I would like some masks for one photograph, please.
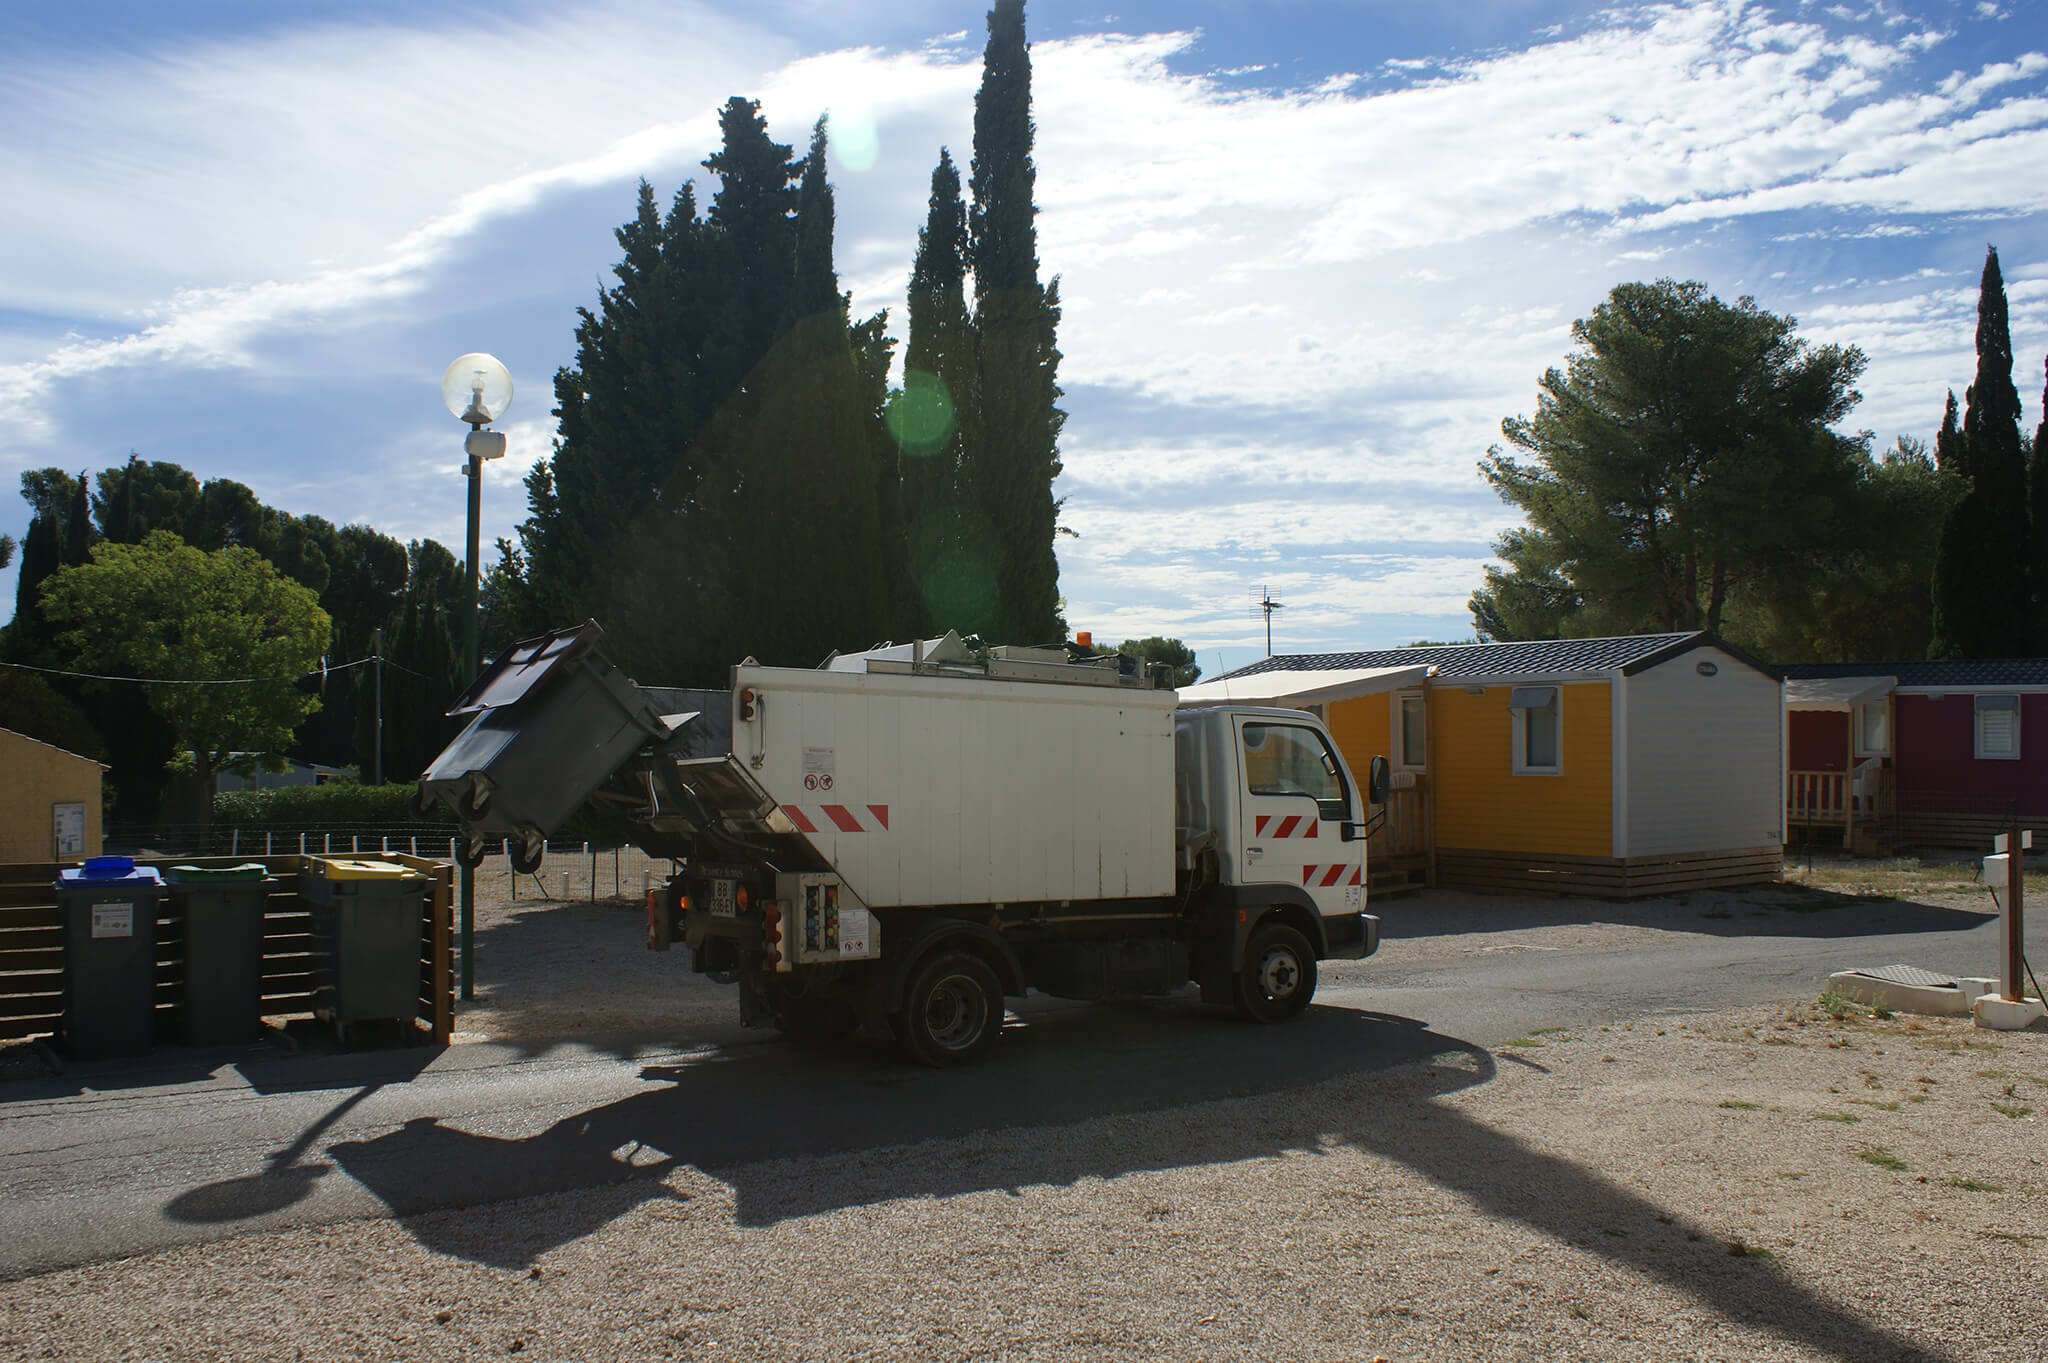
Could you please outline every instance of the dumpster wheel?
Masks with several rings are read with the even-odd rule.
[[[465,836],[458,847],[456,859],[462,867],[473,870],[482,864],[487,852],[487,843],[484,837],[479,834]]]
[[[536,831],[528,830],[521,834],[516,849],[510,853],[512,867],[515,872],[521,874],[532,874],[540,869],[545,853],[545,838]]]

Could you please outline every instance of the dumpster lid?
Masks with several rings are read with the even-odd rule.
[[[379,860],[315,857],[309,859],[308,873],[329,880],[397,880],[423,876],[423,874],[399,864]]]
[[[169,868],[164,877],[172,884],[193,884],[259,881],[267,878],[269,871],[263,864],[251,862],[228,867],[204,867],[193,865],[180,865]]]
[[[511,705],[589,651],[603,630],[593,619],[571,629],[559,630],[514,643],[476,678],[468,689],[446,713],[451,716]]]
[[[76,888],[106,885],[137,884],[161,885],[162,880],[155,868],[135,867],[130,857],[95,857],[87,860],[83,866],[60,868],[57,884],[59,888]]]

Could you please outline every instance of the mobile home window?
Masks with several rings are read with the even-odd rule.
[[[1405,768],[1422,769],[1426,764],[1426,710],[1424,697],[1419,696],[1405,696],[1400,698],[1400,765]]]
[[[1517,772],[1554,773],[1560,769],[1560,722],[1559,687],[1518,687],[1511,690],[1509,704],[1513,737],[1513,770]]]
[[[1882,698],[1860,704],[1856,710],[1857,756],[1883,756],[1889,753],[1887,718],[1888,702]]]
[[[2017,695],[1979,695],[1975,697],[1975,732],[1974,757],[1982,759],[2017,759],[2020,755],[2019,710]]]

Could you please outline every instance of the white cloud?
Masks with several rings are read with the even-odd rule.
[[[2046,182],[2012,168],[2048,162],[2048,57],[2026,52],[1945,79],[1918,66],[1949,35],[1884,4],[1821,10],[1717,0],[1618,8],[1560,27],[1520,50],[1346,58],[1374,74],[1251,89],[1241,77],[1286,71],[1216,63],[1188,74],[1197,35],[1089,33],[1034,45],[1042,263],[1063,280],[1066,405],[1063,584],[1076,625],[1238,645],[1260,636],[1239,600],[1256,581],[1285,588],[1296,643],[1357,646],[1458,633],[1490,539],[1514,520],[1474,471],[1504,416],[1533,408],[1537,378],[1572,347],[1568,328],[1622,278],[1671,273],[1800,314],[1809,337],[1859,344],[1873,357],[1855,425],[1930,433],[1946,386],[1966,384],[1980,244],[1952,245],[1958,214],[2000,221],[2020,354],[2048,341]],[[939,144],[968,170],[979,33],[799,55],[801,43],[710,14],[619,3],[495,29],[475,62],[449,64],[445,29],[335,26],[24,70],[0,57],[0,113],[36,130],[0,149],[12,193],[1,207],[0,309],[60,318],[43,338],[15,327],[0,346],[0,467],[69,458],[85,396],[110,393],[114,372],[250,378],[307,335],[359,330],[321,350],[371,390],[389,345],[469,322],[479,300],[450,281],[491,249],[499,284],[528,290],[532,358],[508,459],[490,469],[489,508],[501,519],[519,505],[518,479],[551,440],[544,373],[565,359],[572,316],[608,260],[602,226],[565,251],[548,214],[598,188],[622,218],[635,175],[666,197],[709,149],[725,94],[759,95],[779,137],[799,141],[819,111],[834,110],[842,283],[860,314],[899,306]],[[313,460],[258,490],[279,503],[344,519],[373,513],[395,533],[447,535],[455,440],[394,403],[369,461]]]

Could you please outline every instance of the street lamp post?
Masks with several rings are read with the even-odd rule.
[[[485,461],[504,457],[506,436],[483,429],[505,412],[514,391],[511,376],[503,364],[488,354],[477,352],[458,357],[445,371],[442,386],[444,401],[452,413],[472,428],[465,439],[467,490],[467,587],[463,609],[463,676],[473,683],[479,668],[479,549],[482,469]],[[474,921],[474,869],[466,864],[460,868],[460,908],[461,998],[474,999],[473,937]]]

